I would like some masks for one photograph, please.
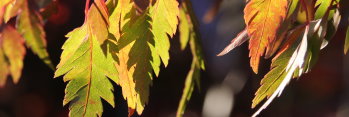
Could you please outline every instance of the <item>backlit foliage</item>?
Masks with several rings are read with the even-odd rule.
[[[198,21],[193,10],[190,0],[86,0],[84,23],[67,34],[67,39],[62,47],[60,61],[55,70],[55,79],[63,75],[63,81],[67,83],[63,105],[69,105],[69,115],[73,117],[94,117],[103,115],[103,100],[115,108],[113,83],[121,87],[123,98],[127,101],[129,117],[135,112],[140,116],[149,100],[150,89],[153,80],[159,76],[161,65],[167,67],[171,58],[169,52],[171,45],[170,41],[178,32],[181,49],[190,48],[192,56],[192,62],[186,78],[182,96],[177,111],[177,117],[182,116],[195,88],[200,90],[200,72],[206,69],[201,44]],[[270,70],[263,78],[252,102],[252,108],[254,108],[265,99],[267,99],[253,116],[257,115],[273,101],[276,97],[280,96],[287,84],[294,78],[298,78],[311,70],[318,58],[320,51],[327,46],[336,32],[341,19],[340,6],[340,0],[248,0],[243,12],[246,26],[218,56],[224,55],[243,43],[248,42],[250,65],[254,72],[258,73],[261,57],[267,59],[272,57],[271,61]],[[10,77],[15,84],[19,82],[27,47],[52,69],[54,68],[47,51],[46,35],[43,27],[47,17],[53,12],[55,1],[50,0],[1,0],[0,5],[0,87],[4,86]],[[344,47],[344,54],[349,51],[349,29],[347,29]]]

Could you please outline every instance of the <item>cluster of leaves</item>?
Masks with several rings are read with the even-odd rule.
[[[178,116],[181,116],[184,110],[186,100],[189,99],[193,89],[193,79],[198,80],[199,76],[199,71],[204,68],[201,50],[199,44],[198,38],[194,30],[194,26],[192,22],[193,18],[184,7],[179,8],[178,0],[135,1],[137,0],[109,0],[105,2],[104,0],[94,0],[90,6],[89,0],[86,0],[85,21],[83,25],[67,34],[68,39],[62,47],[63,51],[61,56],[61,60],[55,73],[55,78],[64,75],[64,81],[68,82],[65,93],[64,101],[64,105],[70,103],[70,116],[101,116],[103,111],[101,99],[105,100],[114,107],[113,82],[121,86],[124,99],[126,100],[129,108],[129,117],[136,111],[140,115],[143,111],[145,106],[148,102],[149,90],[153,78],[159,75],[161,62],[166,67],[170,58],[169,53],[170,44],[169,39],[173,37],[177,30],[178,21],[179,16],[181,21],[180,27],[182,50],[189,42],[193,55],[193,65],[188,75],[185,90],[179,109]]]
[[[254,72],[258,74],[258,67],[261,55],[262,56],[267,59],[274,56],[272,60],[271,69],[264,77],[261,81],[261,86],[254,95],[256,95],[252,102],[252,108],[256,107],[258,104],[266,98],[268,99],[253,116],[258,115],[262,110],[268,106],[275,97],[280,96],[283,90],[292,78],[298,78],[303,74],[309,72],[317,60],[320,50],[325,47],[336,32],[341,19],[339,11],[340,7],[340,0],[250,0],[247,4],[244,10],[244,16],[246,27],[246,29],[240,33],[238,35],[219,55],[220,56],[227,53],[236,47],[249,40],[250,60],[250,64]],[[349,46],[348,40],[349,36],[349,30],[348,28],[345,44],[344,53],[347,53]]]
[[[170,58],[169,51],[170,47],[170,43],[169,39],[173,37],[177,30],[177,25],[179,25],[181,47],[183,50],[189,45],[193,55],[193,59],[191,68],[188,74],[181,102],[178,111],[178,116],[182,116],[187,102],[194,88],[194,80],[199,84],[200,70],[204,69],[204,63],[199,38],[195,24],[196,20],[194,15],[191,10],[191,5],[189,0],[184,1],[180,3],[176,0],[148,0],[143,1],[135,0],[86,0],[85,13],[85,21],[83,25],[66,34],[67,39],[62,47],[63,51],[61,55],[61,59],[55,72],[55,78],[64,75],[63,79],[67,83],[63,105],[69,104],[70,116],[102,116],[103,108],[101,98],[114,107],[115,104],[113,90],[114,90],[113,83],[121,86],[123,95],[127,102],[129,109],[129,116],[133,115],[135,110],[140,115],[148,101],[149,93],[149,88],[152,83],[152,79],[159,75],[161,63],[166,67]],[[0,1],[0,70],[0,86],[5,85],[7,77],[11,74],[14,82],[18,83],[23,65],[23,60],[26,51],[24,43],[50,67],[53,68],[46,49],[45,33],[43,29],[44,18],[41,16],[49,15],[50,11],[43,9],[52,1],[12,0]],[[17,19],[14,24],[11,19]]]
[[[177,112],[177,117],[181,117],[196,85],[200,89],[199,83],[200,71],[205,69],[202,50],[200,44],[200,38],[197,20],[192,10],[190,0],[183,0],[179,2],[175,0],[86,0],[85,11],[85,21],[83,25],[66,34],[67,39],[62,48],[63,52],[54,77],[64,76],[63,80],[67,83],[63,105],[69,104],[70,116],[102,116],[103,110],[102,99],[114,107],[114,83],[121,86],[123,96],[129,106],[129,117],[136,111],[140,115],[143,111],[145,106],[148,102],[149,90],[153,78],[159,75],[161,65],[167,66],[170,58],[170,40],[179,29],[181,49],[183,50],[189,46],[193,57],[191,67],[186,79],[182,97]],[[258,73],[260,57],[264,56],[266,59],[273,57],[270,70],[261,81],[261,86],[257,91],[253,100],[252,109],[265,99],[269,98],[253,116],[257,115],[270,104],[273,99],[280,95],[292,78],[298,78],[303,74],[309,72],[316,62],[320,52],[329,42],[335,33],[341,20],[339,11],[340,0],[249,0],[245,8],[244,15],[246,27],[219,55],[224,55],[243,43],[249,40],[250,64],[254,72]],[[46,50],[45,32],[43,28],[44,20],[43,16],[47,16],[51,9],[44,9],[52,1],[48,0],[2,0],[0,6],[0,86],[4,86],[8,77],[12,77],[14,83],[18,83],[23,66],[23,60],[26,52],[25,45],[29,48],[53,70],[53,66]],[[345,40],[344,54],[349,51],[349,28]]]
[[[47,5],[46,1],[42,1],[20,0],[4,0],[0,2],[0,69],[0,86],[4,86],[6,82],[8,75],[11,75],[14,83],[18,82],[21,75],[21,71],[23,67],[23,60],[26,53],[25,45],[29,48],[43,60],[47,65],[53,69],[53,66],[49,58],[46,48],[45,33],[43,29],[43,19],[38,9],[42,8]],[[16,21],[14,23],[14,17],[16,17]]]

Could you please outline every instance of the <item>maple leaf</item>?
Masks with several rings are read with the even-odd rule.
[[[0,33],[0,69],[1,67],[0,76],[0,87],[4,86],[5,85],[8,74],[11,74],[14,84],[18,83],[21,73],[23,66],[23,62],[24,56],[26,52],[24,45],[24,41],[20,34],[13,27],[9,25],[5,25],[4,28]]]
[[[270,96],[275,90],[278,85],[279,85],[281,81],[285,76],[286,75],[284,71],[285,71],[287,64],[287,63],[290,59],[292,55],[292,53],[295,49],[295,41],[297,40],[304,30],[304,26],[300,26],[302,27],[298,27],[291,31],[285,43],[281,48],[281,49],[277,55],[273,58],[271,66],[271,70],[267,73],[261,81],[261,86],[257,91],[255,94],[256,95],[254,99],[253,98],[252,108],[253,108],[258,104],[265,98]]]
[[[276,33],[275,37],[275,41],[271,42],[268,47],[265,53],[265,57],[266,59],[274,55],[274,53],[278,50],[280,45],[284,42],[284,39],[290,27],[292,27],[292,24],[295,18],[296,15],[297,17],[297,12],[294,12],[300,7],[297,7],[298,3],[298,0],[291,0],[290,3],[287,13],[287,17],[286,18],[281,24],[281,25]],[[232,50],[239,46],[248,40],[250,40],[249,39],[246,28],[242,31],[234,38],[234,40],[233,38],[229,45],[228,45],[216,56],[222,56],[228,53]]]
[[[120,0],[115,7],[110,16],[110,24],[109,31],[114,35],[117,40],[118,52],[115,54],[119,57],[119,62],[117,66],[119,73],[119,84],[122,88],[122,92],[124,97],[127,101],[129,109],[129,115],[132,115],[134,108],[138,114],[141,114],[145,105],[148,101],[149,93],[149,87],[153,78],[152,74],[158,75],[160,70],[161,58],[166,67],[169,59],[169,55],[168,51],[170,46],[168,34],[171,38],[176,31],[178,22],[177,18],[178,14],[178,2],[175,0],[163,1],[165,0],[158,0],[143,10],[139,13],[134,2],[129,0]],[[113,6],[111,3],[109,6]]]
[[[162,60],[166,67],[168,65],[169,55],[170,43],[167,34],[172,38],[175,33],[176,33],[178,21],[179,9],[177,0],[157,0],[155,4],[150,9],[150,15],[152,18],[152,29],[151,31],[153,32],[154,38],[156,44],[155,48]]]
[[[29,8],[30,5],[29,5],[27,0],[17,0],[15,4],[20,4],[21,8],[20,12],[18,15],[17,25],[17,29],[23,36],[26,41],[25,41],[27,46],[31,48],[33,52],[39,56],[39,58],[43,60],[49,67],[53,69],[53,66],[49,58],[49,56],[46,50],[46,46],[47,46],[45,38],[45,33],[43,27],[43,21],[39,13]]]
[[[147,13],[140,16],[136,14],[136,10],[133,5],[134,3],[129,0],[120,0],[114,10],[111,14],[110,19],[110,24],[109,31],[114,35],[117,40],[117,46],[119,51],[116,54],[119,59],[119,64],[118,62],[117,67],[119,74],[119,83],[118,83],[121,87],[123,96],[127,101],[129,109],[129,115],[133,114],[134,109],[136,109],[138,114],[141,114],[148,100],[149,90],[149,85],[151,84],[152,74],[152,66],[151,61],[155,61],[157,69],[160,65],[160,59],[157,54],[153,59],[152,54],[155,51],[153,38],[149,28],[150,24],[150,18]]]
[[[294,72],[295,74],[296,69],[302,70],[308,46],[308,40],[307,36],[308,36],[309,27],[307,26],[304,34],[302,40],[299,45],[295,48],[294,47],[289,49],[276,58],[274,58],[272,62],[271,67],[272,70],[266,74],[264,78],[262,79],[261,84],[262,86],[257,90],[255,98],[253,99],[252,108],[253,108],[261,101],[266,97],[270,98],[253,114],[253,117],[254,117],[259,114],[262,110],[268,106],[276,96],[280,96],[282,92],[285,87],[290,81],[293,76]]]
[[[250,52],[249,56],[251,57],[250,64],[252,68],[255,73],[258,73],[258,69],[260,58],[264,53],[266,48],[272,48],[272,46],[273,45],[269,44],[274,42],[276,38],[276,34],[278,29],[285,18],[286,16],[288,4],[288,0],[250,0],[248,4],[246,6],[244,10],[245,16],[244,14],[245,23],[247,26],[247,31],[250,38],[250,42],[249,46]]]
[[[183,51],[188,44],[189,44],[193,57],[190,70],[186,77],[185,84],[180,102],[178,107],[176,116],[178,117],[182,117],[184,113],[187,104],[190,99],[192,94],[194,90],[195,82],[199,89],[200,87],[200,71],[205,69],[202,50],[200,45],[199,38],[197,33],[194,29],[194,27],[192,19],[194,19],[194,17],[189,15],[189,14],[186,7],[188,7],[187,4],[183,3],[182,2],[182,6],[180,10],[180,25],[179,23],[180,39],[181,48]]]
[[[299,8],[297,5],[299,4],[299,0],[291,0],[293,1],[288,1],[290,2],[289,5],[287,12],[287,16],[280,25],[280,26],[277,31],[275,37],[275,41],[274,41],[270,43],[269,44],[266,50],[264,57],[266,59],[271,57],[278,51],[280,47],[284,42],[287,35],[288,31],[294,27],[293,24],[296,19],[298,14]]]
[[[153,36],[149,29],[150,23],[151,18],[146,14],[145,14],[137,18],[136,18],[131,27],[130,23],[125,24],[122,31],[123,33],[121,37],[118,41],[118,47],[119,51],[118,55],[120,62],[118,66],[120,81],[120,85],[122,88],[123,96],[127,100],[129,108],[136,109],[137,113],[141,114],[143,110],[145,105],[148,101],[149,93],[149,85],[151,85],[152,75],[153,71],[159,73],[160,59],[155,49]]]
[[[104,45],[110,41],[104,34],[108,34],[107,27],[107,22],[101,23],[105,20],[98,10],[97,6],[93,2],[87,14],[87,18],[84,24],[80,27],[67,34],[68,40],[64,43],[60,62],[55,73],[55,78],[64,74],[64,81],[69,82],[66,87],[63,104],[71,103],[69,107],[70,111],[69,116],[85,116],[87,117],[102,116],[103,108],[101,98],[108,102],[108,103],[114,107],[114,101],[113,86],[109,78],[118,84],[117,71],[115,67],[115,62],[114,58],[111,54],[112,48],[110,44]],[[96,26],[95,22],[99,22],[102,26]],[[98,32],[100,31],[107,31],[105,32]]]
[[[267,107],[276,96],[280,96],[282,92],[286,85],[290,82],[291,78],[298,78],[303,74],[309,72],[314,65],[317,61],[319,54],[320,49],[321,51],[321,45],[325,38],[324,31],[326,33],[327,17],[323,17],[323,19],[310,22],[310,24],[305,26],[303,25],[300,26],[291,31],[285,43],[281,48],[278,54],[274,58],[271,65],[271,69],[265,76],[262,80],[261,83],[262,86],[259,88],[255,94],[256,95],[252,102],[252,109],[265,98],[269,98],[260,108],[253,116],[258,115],[263,109]],[[303,37],[301,42],[296,49],[295,45],[296,46],[298,44],[294,44],[300,35],[304,31]]]

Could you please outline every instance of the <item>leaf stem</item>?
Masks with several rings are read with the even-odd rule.
[[[89,7],[90,1],[91,0],[86,0],[84,14],[85,12],[85,22],[87,19],[87,15]]]
[[[184,0],[182,4],[183,4],[183,8],[184,6],[185,8],[189,14],[190,18],[191,21],[193,25],[194,31],[197,37],[199,42],[201,43],[201,37],[199,27],[199,23],[195,14],[193,10],[191,1],[189,0]]]

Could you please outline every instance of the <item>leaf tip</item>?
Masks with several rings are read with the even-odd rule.
[[[128,117],[130,117],[134,114],[135,110],[136,109],[128,108]]]
[[[225,49],[218,54],[215,56],[221,56],[225,55],[230,51],[226,51]]]
[[[254,73],[257,74],[258,74],[258,64],[251,64],[251,67]]]
[[[228,53],[232,50],[239,46],[248,40],[247,36],[248,38],[248,36],[246,28],[245,30],[244,30],[237,35],[234,39],[232,39],[231,43],[220,52],[217,56],[222,56]]]

